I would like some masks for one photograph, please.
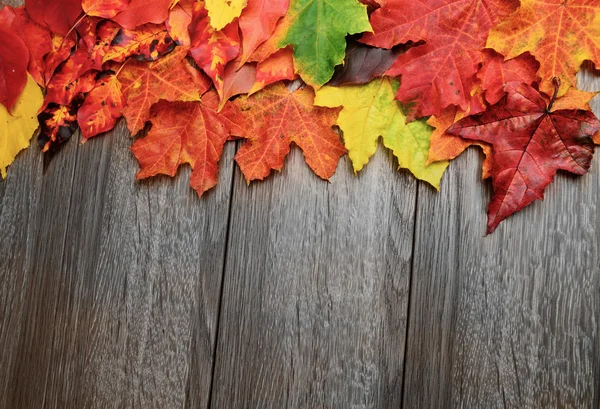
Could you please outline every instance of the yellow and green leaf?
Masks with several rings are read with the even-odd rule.
[[[386,77],[376,79],[367,84],[338,87],[325,86],[318,91],[315,100],[315,105],[330,107],[344,106],[337,120],[337,124],[343,132],[345,146],[348,150],[355,172],[359,171],[367,164],[377,148],[377,141],[381,136],[385,146],[393,151],[399,162],[399,166],[412,172],[417,178],[425,181],[439,189],[440,180],[449,162],[437,162],[427,166],[427,161],[431,135],[433,130],[424,120],[418,120],[407,124],[400,106],[394,97],[399,85],[397,81]]]

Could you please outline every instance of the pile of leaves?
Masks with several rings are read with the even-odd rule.
[[[37,0],[25,0],[25,7],[4,7],[0,12],[0,168],[3,176],[19,151],[26,148],[39,123],[38,143],[44,152],[54,152],[80,128],[82,142],[111,130],[122,116],[135,140],[131,148],[141,167],[138,179],[163,174],[174,176],[182,163],[192,166],[191,186],[201,195],[216,185],[218,163],[227,140],[246,139],[234,158],[248,181],[266,178],[273,170],[280,170],[293,142],[302,149],[308,165],[323,180],[332,177],[342,156],[348,153],[356,173],[362,170],[375,152],[379,138],[397,157],[399,166],[437,188],[448,163],[471,145],[480,146],[485,154],[483,177],[492,179],[494,195],[489,206],[488,232],[492,232],[502,220],[542,196],[558,169],[581,175],[589,170],[600,125],[587,104],[595,94],[577,91],[575,75],[585,60],[600,64],[600,4],[595,0]]]

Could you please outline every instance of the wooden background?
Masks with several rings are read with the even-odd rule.
[[[382,148],[358,177],[353,176],[348,158],[344,158],[330,184],[313,176],[296,147],[281,172],[248,187],[232,159],[237,146],[229,143],[222,160],[218,187],[200,200],[188,186],[189,168],[173,179],[160,177],[140,184],[133,179],[139,166],[128,149],[132,142],[122,122],[113,133],[80,145],[73,139],[46,168],[37,147],[21,154],[0,186],[0,409],[58,408],[347,409],[452,408],[600,408],[600,204],[600,161],[596,158],[589,174],[579,179],[561,174],[548,189],[545,202],[538,202],[503,223],[493,235],[484,237],[491,186],[480,181],[482,156],[473,148],[450,165],[439,193],[396,168],[395,160]],[[600,78],[586,73],[581,82],[586,90],[600,89]]]

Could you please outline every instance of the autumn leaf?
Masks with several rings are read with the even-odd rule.
[[[529,50],[540,62],[540,75],[543,81],[539,89],[549,94],[554,91],[553,77],[559,78],[561,85],[558,96],[563,95],[569,87],[576,85],[574,77],[584,60],[600,61],[600,2],[587,0],[521,0],[520,8],[491,31],[486,46],[494,49],[509,59]]]
[[[172,8],[169,13],[169,16],[165,23],[168,32],[172,39],[176,41],[178,45],[189,46],[191,45],[191,41],[189,31],[189,27],[192,21],[193,10],[195,2],[195,0],[179,0]]]
[[[429,148],[429,140],[432,130],[424,121],[416,121],[406,124],[406,119],[394,97],[398,86],[398,82],[385,77],[373,80],[369,84],[340,87],[325,86],[316,92],[315,105],[330,107],[343,107],[337,120],[337,124],[343,132],[344,142],[356,173],[360,171],[376,151],[378,138],[382,136],[384,145],[393,151],[399,162],[399,167],[408,169],[419,179],[426,181],[439,190],[440,179],[449,163],[441,162],[430,165],[426,165]]]
[[[540,81],[537,72],[540,66],[539,62],[529,53],[522,54],[515,58],[506,60],[502,55],[490,49],[486,49],[482,51],[484,60],[482,66],[476,76],[481,82],[480,88],[484,91],[486,101],[492,105],[498,102],[505,94],[504,85],[509,82],[519,82],[527,84],[532,84]]]
[[[5,107],[0,105],[0,173],[3,179],[7,177],[7,167],[12,163],[19,152],[28,147],[33,134],[38,127],[37,113],[42,104],[43,96],[39,87],[31,76],[28,76],[23,92],[19,96],[10,114]]]
[[[112,42],[123,29],[116,23],[110,20],[99,20],[96,17],[84,19],[77,30],[82,39],[79,42],[79,51],[83,48],[87,53],[88,64],[86,64],[86,68],[91,70],[102,71],[105,57],[107,53],[114,52]],[[118,58],[123,54],[117,53],[114,57]]]
[[[127,8],[129,0],[82,0],[81,4],[84,12],[90,16],[95,16],[109,19],[115,17],[119,13]]]
[[[55,152],[61,144],[67,142],[78,129],[77,114],[79,108],[83,102],[83,96],[79,94],[78,98],[74,99],[69,105],[60,105],[52,103],[47,106],[38,116],[38,120],[40,125],[40,133],[38,136],[38,144],[42,149],[43,152]]]
[[[249,139],[240,149],[235,157],[247,181],[262,179],[269,175],[272,169],[281,170],[285,157],[289,153],[291,142],[296,143],[302,150],[309,166],[320,178],[329,179],[335,173],[339,159],[346,151],[338,136],[332,129],[340,109],[314,107],[314,93],[311,88],[307,87],[291,92],[281,83],[277,83],[249,97],[241,97],[233,101],[252,125],[249,132],[243,136]]]
[[[432,116],[427,120],[427,124],[434,128],[430,138],[430,146],[428,155],[427,164],[452,160],[459,156],[469,147],[474,145],[480,147],[483,151],[485,158],[483,163],[482,178],[486,179],[490,177],[490,172],[491,146],[486,143],[467,140],[457,136],[447,134],[447,130],[454,124],[468,115],[456,107],[448,107],[438,116]],[[478,113],[483,111],[483,109],[476,109],[473,111]]]
[[[72,28],[82,12],[81,0],[25,0],[25,6],[28,13],[36,22],[43,26],[49,27],[51,31],[62,36],[66,36]]]
[[[225,143],[230,136],[246,132],[239,126],[239,113],[234,105],[228,103],[221,113],[216,112],[219,99],[215,92],[211,91],[204,95],[201,102],[161,102],[153,106],[151,113],[153,127],[146,137],[136,140],[132,147],[132,151],[140,163],[141,169],[137,175],[138,180],[161,174],[174,176],[181,164],[189,164],[193,170],[190,183],[199,196],[217,184],[218,164]]]
[[[208,13],[202,2],[197,2],[194,7],[194,13],[190,29],[191,43],[190,54],[202,70],[212,79],[221,99],[224,99],[223,90],[223,77],[225,68],[227,64],[238,56],[240,51],[240,43],[237,20],[229,24],[219,31],[214,29],[209,23]]]
[[[477,74],[479,85],[472,93],[467,112],[453,106],[447,107],[438,115],[429,118],[428,124],[435,128],[430,138],[431,143],[429,152],[428,163],[451,160],[459,156],[469,146],[476,145],[482,148],[486,157],[483,167],[483,178],[489,177],[490,163],[490,146],[484,143],[474,141],[447,134],[446,130],[456,122],[464,117],[482,112],[487,108],[485,100],[492,105],[496,103],[505,95],[504,84],[511,82],[520,82],[530,84],[536,83],[539,79],[536,73],[540,65],[530,53],[525,53],[516,58],[505,61],[501,55],[487,48],[483,53],[484,60],[482,66]]]
[[[25,7],[13,8],[6,6],[0,12],[0,27],[3,27],[17,36],[22,40],[29,50],[29,62],[27,70],[38,84],[44,85],[44,56],[52,50],[52,39],[50,31],[46,28],[41,26],[31,19],[24,8]]]
[[[45,87],[50,82],[54,73],[57,68],[71,56],[75,43],[73,40],[55,34],[52,38],[52,49],[44,58],[44,62],[45,66],[44,71],[44,84],[39,84]]]
[[[289,46],[276,52],[266,59],[257,64],[256,69],[256,80],[249,93],[252,94],[257,92],[269,85],[282,80],[293,80],[298,78],[298,77],[294,70],[293,61],[293,51]]]
[[[118,76],[127,104],[123,111],[129,129],[132,135],[136,135],[145,125],[150,116],[150,107],[162,99],[169,101],[199,101],[203,91],[188,70],[193,69],[185,59],[188,50],[182,47],[177,47],[173,52],[157,61],[147,63],[133,60],[126,64]]]
[[[3,38],[0,42],[0,104],[4,105],[11,112],[13,108],[26,85],[27,81],[27,70],[29,59],[29,52],[25,43],[15,34],[0,27],[0,38]]]
[[[133,30],[137,27],[148,23],[157,24],[163,24],[169,15],[169,11],[174,0],[130,0],[126,8],[114,17],[113,20],[120,24],[124,28],[131,30]]]
[[[280,24],[285,32],[276,47],[281,48],[293,44],[294,50],[295,69],[304,81],[312,86],[318,87],[326,83],[333,75],[335,66],[339,65],[344,60],[346,44],[345,37],[349,34],[356,34],[371,30],[366,11],[366,7],[355,0],[338,0],[334,2],[327,0],[292,0],[287,14]]]
[[[244,9],[239,20],[239,24],[242,35],[242,52],[240,61],[240,65],[246,63],[259,45],[266,41],[273,33],[279,20],[285,15],[289,7],[290,0],[248,0],[248,4]]]
[[[235,18],[239,17],[248,0],[205,0],[206,10],[208,11],[208,15],[210,19],[210,25],[217,31],[222,29],[227,25],[231,23]]]
[[[256,76],[257,72],[256,68],[256,64],[246,64],[238,69],[238,62],[234,60],[227,65],[223,73],[221,91],[222,97],[219,106],[219,110],[223,107],[230,98],[237,95],[250,93],[256,81]]]
[[[43,109],[50,103],[55,103],[61,105],[69,105],[76,96],[87,93],[93,89],[95,82],[95,73],[87,69],[87,53],[83,50],[79,49],[66,61],[58,67],[46,88],[46,94],[44,100]]]
[[[82,135],[82,144],[90,138],[104,132],[112,130],[121,114],[125,104],[125,98],[122,93],[120,83],[116,77],[115,73],[111,71],[100,73],[97,77],[94,89],[87,95],[84,102],[78,112],[78,122]]]
[[[427,2],[406,2],[402,0],[389,0],[384,6],[374,12],[371,18],[374,30],[374,35],[366,34],[361,41],[374,46],[388,48],[399,43],[414,42],[425,40],[425,44],[410,49],[398,58],[387,74],[391,76],[403,75],[397,97],[402,103],[413,106],[408,116],[410,120],[424,116],[437,115],[445,108],[451,105],[460,106],[462,110],[466,110],[469,103],[470,94],[475,82],[475,74],[482,59],[480,50],[485,44],[489,30],[503,18],[510,14],[518,5],[518,0],[438,0]]]
[[[579,175],[585,174],[590,166],[594,151],[594,144],[590,137],[600,130],[600,123],[591,112],[582,110],[553,110],[553,101],[530,86],[522,83],[510,83],[505,86],[507,94],[501,101],[483,113],[465,118],[453,125],[446,133],[467,139],[486,142],[492,145],[491,167],[494,195],[488,209],[488,234],[493,232],[501,221],[534,201],[543,199],[545,187],[552,181],[557,170],[563,170]]]
[[[408,47],[403,45],[397,46],[391,49],[385,49],[372,47],[350,39],[347,48],[343,65],[336,66],[333,77],[327,84],[331,86],[337,86],[351,84],[366,84],[375,78],[380,77],[389,69],[399,55],[407,51]]]
[[[131,57],[141,61],[154,61],[172,51],[176,45],[169,35],[167,28],[163,25],[147,24],[137,28],[134,30],[120,29],[111,41],[110,47],[103,56],[103,63],[111,60],[121,62]]]

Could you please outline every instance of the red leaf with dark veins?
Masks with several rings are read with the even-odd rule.
[[[502,55],[490,49],[485,49],[482,51],[484,58],[484,62],[476,77],[481,81],[480,89],[484,92],[486,101],[492,105],[498,102],[505,94],[504,85],[509,82],[519,82],[532,85],[535,82],[540,82],[540,77],[536,74],[541,64],[529,53],[524,53],[515,58],[511,59],[505,61]]]
[[[470,116],[459,121],[447,130],[447,134],[459,136],[466,139],[485,142],[492,145],[491,166],[490,172],[493,181],[494,195],[488,209],[488,234],[493,232],[501,221],[524,208],[535,200],[542,200],[546,186],[551,183],[557,171],[562,170],[578,175],[586,174],[590,166],[594,151],[594,145],[591,137],[600,130],[600,123],[591,111],[564,109],[552,111],[553,100],[542,94],[529,85],[521,83],[508,83],[505,87],[507,94],[501,101],[483,113]]]

